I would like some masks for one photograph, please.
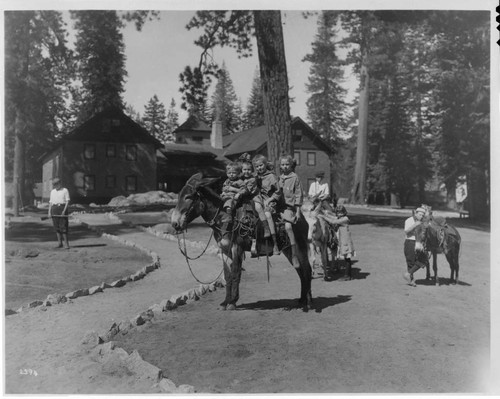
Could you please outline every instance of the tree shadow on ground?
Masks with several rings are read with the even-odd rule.
[[[317,313],[321,313],[325,309],[329,307],[333,306],[350,301],[352,297],[351,295],[339,295],[333,298],[329,297],[314,297],[312,306],[313,310]]]
[[[71,245],[72,248],[82,248],[99,247],[104,247],[108,245],[106,244],[88,244],[84,245]]]
[[[26,243],[39,243],[55,241],[57,240],[53,226],[49,223],[25,222],[19,223],[13,222],[11,228],[5,230],[5,240]],[[68,234],[70,241],[89,238],[94,238],[98,235],[86,227],[77,225],[79,226],[69,226],[69,234]]]
[[[338,280],[345,276],[346,261],[342,260],[336,262],[336,269],[330,268],[327,271],[327,279],[324,281],[330,282]],[[356,267],[351,267],[351,280],[362,280],[367,278],[371,274],[366,272],[362,272],[360,268]],[[352,260],[352,265],[359,261],[357,260]]]
[[[278,299],[276,300],[264,300],[251,303],[245,303],[237,306],[239,310],[273,310],[277,309],[290,310],[303,307],[298,304],[298,300],[286,299]],[[332,298],[318,297],[313,298],[312,309],[318,313],[324,309],[351,300],[351,295],[340,295]]]

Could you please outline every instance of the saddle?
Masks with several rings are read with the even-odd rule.
[[[436,217],[432,216],[431,221],[433,221],[437,231],[438,243],[438,253],[442,253],[446,254],[448,252],[447,241],[448,234],[450,234],[450,230],[448,225],[446,219],[442,217]]]
[[[238,235],[243,238],[248,237],[250,240],[245,240],[245,251],[251,251],[251,240],[256,239],[256,244],[257,256],[271,256],[273,253],[273,246],[272,237],[264,238],[264,228],[254,207],[253,203],[244,203],[235,209],[234,222],[234,228],[233,233]],[[277,212],[273,217],[276,233],[277,244],[280,249],[290,245],[289,239],[285,229],[285,223]]]

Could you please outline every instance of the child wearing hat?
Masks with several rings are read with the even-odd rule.
[[[56,234],[58,240],[58,244],[57,248],[62,248],[64,243],[64,248],[69,249],[68,232],[69,228],[68,213],[68,209],[70,198],[68,190],[62,186],[60,179],[56,177],[52,181],[53,188],[50,193],[49,202],[48,217],[52,219],[53,224]]]
[[[225,247],[229,245],[228,229],[233,220],[233,212],[240,197],[244,194],[246,185],[244,181],[241,178],[241,174],[242,168],[240,163],[232,162],[226,166],[227,179],[224,181],[222,189],[221,197],[224,202],[223,207],[225,214],[223,217],[223,223],[221,229],[221,233],[222,237],[221,242],[221,246]]]
[[[330,193],[329,186],[327,182],[322,183],[325,173],[321,171],[315,174],[316,181],[311,184],[309,188],[308,195],[309,198],[314,205],[318,207],[320,206],[324,209],[326,209],[332,212],[335,210],[332,207],[329,202],[330,197]]]
[[[246,185],[241,176],[242,167],[240,163],[235,162],[231,162],[226,166],[226,170],[227,178],[223,184],[221,197],[224,201],[223,209],[229,214],[233,212],[237,202],[241,196],[245,191]]]

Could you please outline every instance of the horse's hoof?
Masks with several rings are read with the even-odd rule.
[[[232,310],[236,310],[236,306],[233,304],[228,304],[225,309],[230,311]]]
[[[223,304],[220,304],[217,309],[223,311],[225,311],[227,309],[227,305]]]

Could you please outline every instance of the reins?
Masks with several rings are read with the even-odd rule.
[[[193,271],[191,267],[190,260],[196,260],[203,256],[208,248],[210,243],[213,236],[213,230],[207,244],[201,253],[201,254],[195,257],[189,257],[187,253],[187,249],[185,235],[183,230],[183,240],[184,248],[185,249],[181,248],[180,239],[178,235],[178,243],[179,249],[185,258],[187,264],[190,272],[193,277],[198,283],[203,284],[211,284],[218,280],[222,274],[224,269],[224,265],[221,271],[215,279],[209,282],[204,282],[197,278]]]

